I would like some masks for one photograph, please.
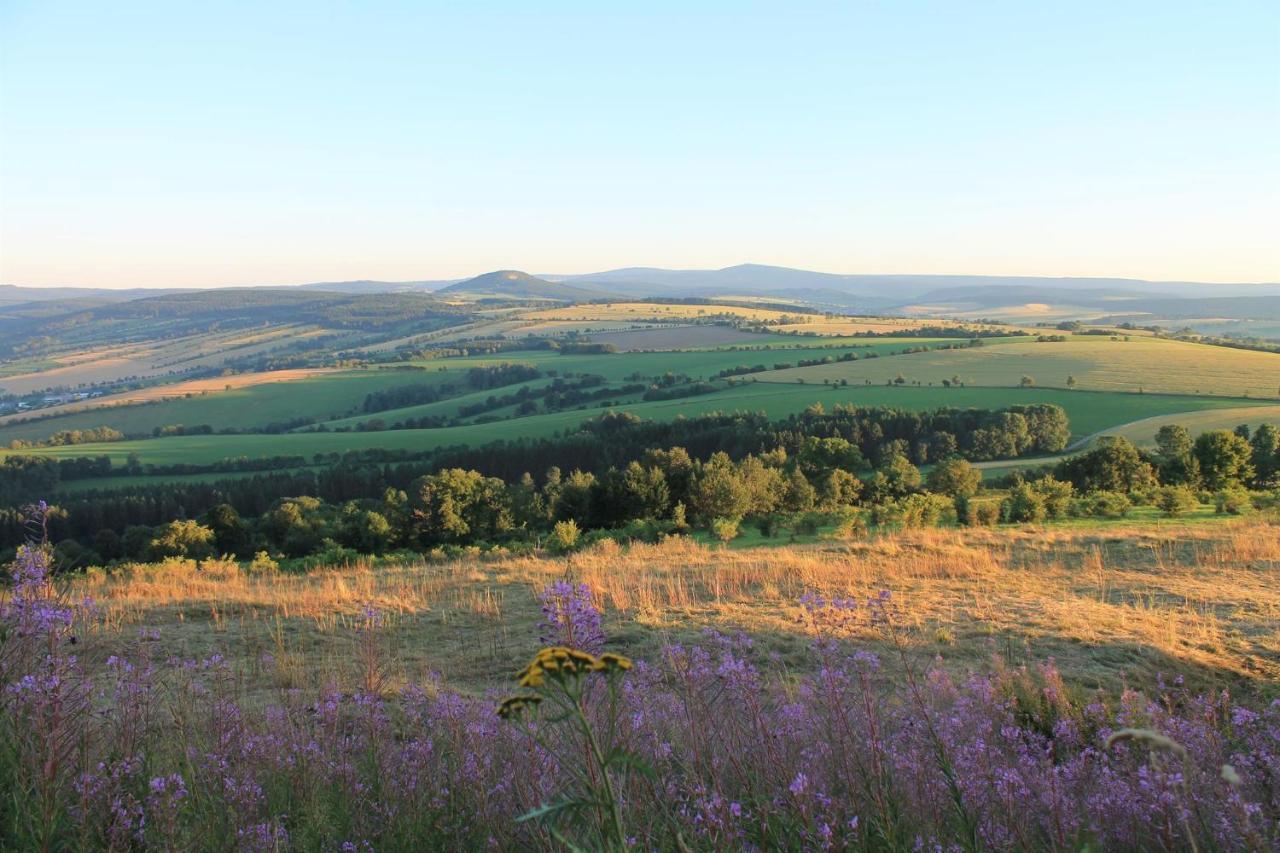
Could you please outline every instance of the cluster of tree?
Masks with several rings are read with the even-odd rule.
[[[590,511],[577,520],[598,526],[625,520],[638,496],[628,493],[620,504],[604,495],[624,494],[615,481],[635,463],[661,470],[670,498],[698,518],[711,517],[707,493],[689,492],[683,465],[657,465],[654,448],[670,448],[697,470],[717,459],[712,472],[732,464],[747,493],[759,482],[752,459],[776,470],[801,492],[797,471],[824,501],[853,505],[855,493],[873,502],[902,497],[921,482],[916,465],[966,456],[976,458],[1060,450],[1068,433],[1065,415],[1055,406],[1023,406],[997,412],[951,409],[923,413],[881,408],[839,407],[829,414],[817,406],[775,423],[761,415],[719,414],[661,423],[613,412],[587,422],[579,432],[558,438],[493,443],[487,446],[446,448],[418,454],[392,451],[372,451],[317,457],[310,468],[301,456],[278,459],[293,469],[215,482],[160,483],[78,493],[59,502],[68,513],[59,523],[62,535],[87,543],[103,528],[118,530],[198,517],[225,502],[247,517],[258,516],[283,497],[305,495],[329,504],[377,498],[389,489],[412,491],[412,482],[445,470],[464,470],[484,479],[516,484],[530,470],[573,470],[569,481],[599,483]],[[105,458],[80,463],[13,457],[4,463],[25,476],[2,479],[16,486],[5,493],[9,507],[36,494],[52,494],[64,471],[76,477],[105,475],[113,470]],[[221,464],[222,470],[260,470],[264,460],[232,460]],[[4,546],[20,542],[21,531],[11,527],[3,533]],[[763,499],[752,498],[752,507],[764,506]],[[854,472],[867,472],[865,483]],[[736,486],[724,494],[741,494]]]
[[[122,432],[107,426],[101,426],[95,428],[62,430],[51,435],[43,441],[28,441],[16,438],[9,443],[10,450],[18,450],[39,447],[52,447],[104,442],[111,442],[124,440],[125,436]]]
[[[613,354],[619,351],[616,345],[607,342],[565,341],[556,347],[561,355],[596,355]]]

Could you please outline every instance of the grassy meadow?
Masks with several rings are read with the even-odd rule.
[[[801,596],[813,592],[862,598],[891,589],[914,653],[959,671],[987,666],[997,657],[1011,665],[1052,658],[1071,683],[1085,689],[1153,686],[1158,675],[1186,678],[1198,689],[1226,687],[1272,695],[1280,681],[1280,534],[1274,522],[1233,520],[1220,523],[1141,523],[1000,529],[933,529],[882,534],[864,541],[833,541],[769,548],[724,549],[678,538],[657,545],[604,543],[568,557],[497,557],[336,567],[301,573],[250,574],[236,564],[173,562],[78,578],[67,591],[73,596],[91,595],[99,606],[92,629],[94,653],[108,656],[135,642],[140,625],[160,630],[166,654],[199,659],[218,650],[242,667],[256,689],[351,684],[357,676],[352,629],[367,605],[384,612],[397,684],[439,674],[442,686],[475,694],[500,686],[537,645],[538,592],[560,577],[586,583],[603,612],[610,648],[639,659],[653,658],[661,644],[695,642],[704,629],[751,635],[759,658],[788,667],[805,667]],[[868,627],[855,638],[869,648],[885,651],[884,640]]]

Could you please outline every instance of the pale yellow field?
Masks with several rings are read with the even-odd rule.
[[[695,640],[705,628],[752,635],[758,654],[802,667],[807,659],[800,598],[806,591],[869,597],[887,588],[911,650],[959,669],[988,665],[997,655],[1012,663],[1053,657],[1070,680],[1086,685],[1150,684],[1157,673],[1186,676],[1192,685],[1251,682],[1256,685],[1280,678],[1280,530],[1273,521],[1256,520],[1218,523],[1117,525],[1100,528],[932,529],[889,534],[869,541],[767,549],[719,550],[681,539],[624,549],[609,541],[566,559],[529,557],[414,564],[373,569],[362,566],[250,577],[233,563],[171,564],[76,580],[67,592],[91,595],[100,606],[93,628],[107,642],[91,644],[103,654],[136,641],[138,625],[159,626],[164,656],[197,657],[215,650],[245,663],[258,685],[322,685],[350,674],[358,613],[368,604],[386,612],[397,676],[413,680],[438,671],[447,685],[477,691],[499,684],[538,644],[536,592],[558,578],[586,582],[606,614],[606,630],[620,651],[651,659],[664,642]],[[868,627],[858,641],[883,652],[885,638]]]
[[[1023,376],[1030,376],[1039,387],[1067,388],[1067,376],[1074,376],[1078,389],[1091,390],[1243,396],[1266,399],[1280,397],[1280,355],[1158,339],[1138,338],[1128,341],[1113,341],[1106,337],[1076,336],[1063,343],[1011,343],[960,350],[938,351],[769,372],[756,375],[759,381],[820,383],[845,379],[851,384],[883,384],[901,375],[907,382],[940,385],[943,380],[958,376],[967,385],[1007,387],[1018,386]]]
[[[61,366],[47,370],[0,378],[0,391],[13,394],[27,394],[55,387],[119,381],[130,378],[148,378],[191,368],[221,365],[228,356],[247,356],[278,346],[285,341],[326,334],[325,330],[312,326],[284,325],[261,329],[232,331],[188,336],[160,343],[72,352],[59,355],[57,360]]]
[[[977,329],[994,328],[986,324],[961,323],[950,320],[876,318],[859,318],[851,317],[835,319],[817,318],[794,323],[781,324],[773,328],[781,332],[796,331],[831,336],[844,336],[862,333],[881,333],[914,331],[926,326],[952,328]],[[999,327],[1008,331],[1016,330]]]
[[[802,317],[807,316],[774,310],[727,305],[684,305],[618,302],[620,303],[581,304],[529,312],[523,315],[526,320],[568,320],[572,321],[595,320],[612,320],[677,319],[684,320],[728,315],[751,321],[768,322],[790,317]]]

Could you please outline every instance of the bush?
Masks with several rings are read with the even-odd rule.
[[[845,507],[835,513],[835,529],[830,533],[831,538],[846,540],[865,538],[868,531],[868,525],[864,514],[851,508]]]
[[[1092,493],[1085,497],[1088,515],[1101,518],[1121,518],[1126,517],[1132,507],[1132,503],[1127,495],[1120,492],[1103,490]]]
[[[1185,486],[1165,486],[1160,489],[1156,496],[1155,504],[1167,518],[1177,517],[1196,508],[1199,504],[1195,491]]]
[[[573,550],[577,545],[581,536],[581,532],[576,522],[572,519],[556,522],[546,541],[547,548],[556,553],[565,553]]]
[[[718,518],[712,520],[710,527],[712,533],[721,543],[726,543],[736,538],[739,534],[739,520],[731,518]]]
[[[1222,514],[1240,515],[1250,512],[1253,508],[1251,497],[1248,491],[1239,487],[1234,487],[1219,491],[1214,497],[1215,513]]]
[[[279,563],[271,557],[269,553],[265,551],[258,551],[248,566],[248,572],[253,575],[272,574],[279,571]]]
[[[971,526],[993,527],[998,523],[1001,513],[1001,505],[993,501],[979,501],[969,500],[965,506],[966,512],[963,519],[965,523]]]
[[[1003,517],[1008,521],[1015,523],[1032,523],[1044,521],[1047,516],[1047,511],[1044,496],[1031,485],[1023,483],[1012,489],[1008,498],[1003,502],[1001,510]]]

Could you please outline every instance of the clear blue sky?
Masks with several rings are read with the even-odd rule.
[[[1103,275],[1218,281],[1280,280],[1280,5],[1267,2],[990,2],[696,3],[88,2],[0,0],[0,281],[19,284],[204,285],[461,277],[501,267],[562,274],[631,265],[708,268],[755,261],[845,272]]]

